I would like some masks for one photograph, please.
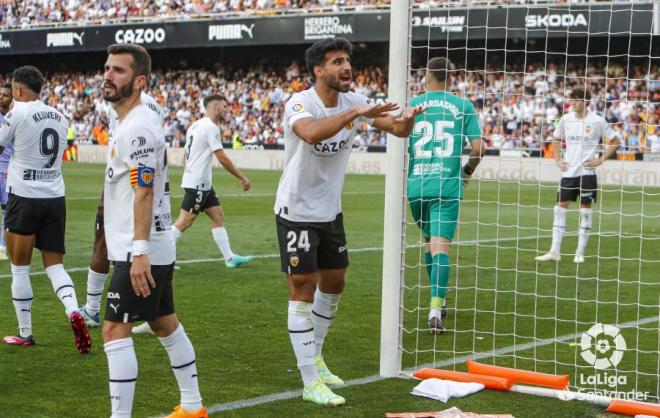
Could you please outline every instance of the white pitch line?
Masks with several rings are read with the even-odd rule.
[[[532,343],[525,343],[497,349],[491,352],[466,355],[434,363],[429,363],[406,369],[402,371],[402,375],[410,377],[415,370],[422,368],[432,367],[437,368],[452,366],[464,362],[469,359],[478,360],[544,346],[550,345],[556,342],[564,342],[577,339],[581,337],[582,333],[572,333],[553,338],[542,339]],[[209,413],[215,413],[246,408],[277,401],[299,398],[303,395],[301,390],[276,393],[259,397],[218,404],[213,405],[207,408]],[[366,377],[349,380],[341,388],[356,386],[377,382],[388,379],[379,375],[372,375]],[[657,321],[660,317],[658,316],[653,316],[634,321],[631,321],[618,325],[619,328],[631,328]]]
[[[452,244],[459,246],[469,246],[477,244],[481,244],[522,240],[539,239],[551,238],[551,235],[535,235],[537,236],[515,237],[499,238],[480,240],[457,241]],[[195,264],[211,262],[219,262],[225,260],[222,258],[202,258],[198,259],[178,260],[177,259],[176,264]],[[366,248],[349,249],[351,253],[356,253],[378,251],[382,251],[382,247],[364,247]],[[252,256],[256,259],[265,259],[276,258],[280,256],[278,252],[277,254],[265,254]],[[69,273],[79,272],[88,270],[88,266],[83,267],[73,267],[65,270]],[[45,271],[42,270],[36,271],[30,273],[31,276],[44,275]],[[0,274],[0,279],[12,278],[12,274]],[[422,244],[409,244],[407,248],[417,248]],[[566,233],[565,236],[577,235],[575,233]]]

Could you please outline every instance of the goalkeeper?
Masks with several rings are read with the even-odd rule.
[[[484,152],[477,114],[471,101],[446,92],[448,74],[453,68],[451,62],[444,58],[433,58],[428,62],[427,77],[427,92],[411,100],[411,106],[428,106],[427,112],[416,117],[413,131],[409,138],[408,198],[414,220],[422,231],[426,245],[424,256],[431,289],[429,320],[430,332],[439,334],[444,331],[442,318],[446,313],[446,295],[450,269],[449,260],[450,244],[455,233],[464,186],[478,165]],[[461,157],[465,140],[471,142],[471,152],[467,164],[461,168]]]

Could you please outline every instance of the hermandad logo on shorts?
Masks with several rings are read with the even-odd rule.
[[[579,345],[580,356],[583,361],[595,369],[595,374],[580,373],[577,377],[578,392],[566,390],[559,393],[559,399],[564,400],[582,400],[593,401],[603,396],[619,399],[645,401],[648,397],[650,392],[624,391],[620,390],[627,385],[627,376],[617,371],[616,367],[620,364],[627,349],[627,344],[619,328],[613,325],[597,323],[582,334]]]

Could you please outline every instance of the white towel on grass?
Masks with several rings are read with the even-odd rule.
[[[423,381],[412,390],[412,395],[426,397],[444,402],[446,403],[452,397],[460,398],[483,390],[485,386],[479,383],[466,383],[447,380],[443,380],[435,378],[431,378]]]

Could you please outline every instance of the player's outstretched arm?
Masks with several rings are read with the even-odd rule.
[[[244,191],[248,191],[251,187],[251,183],[233,163],[232,161],[226,154],[222,149],[217,149],[214,153],[219,163],[228,171],[240,181]]]
[[[384,115],[374,120],[374,126],[378,129],[383,130],[391,134],[401,138],[407,138],[412,130],[414,125],[414,121],[416,116],[426,111],[426,107],[420,106],[414,107],[406,107],[402,110],[401,114],[395,117],[389,114]]]
[[[398,104],[390,103],[359,106],[329,117],[317,119],[310,117],[304,117],[293,122],[292,127],[295,134],[308,144],[315,144],[332,137],[344,128],[348,123],[361,116],[372,119],[386,116],[388,112],[398,109]]]

